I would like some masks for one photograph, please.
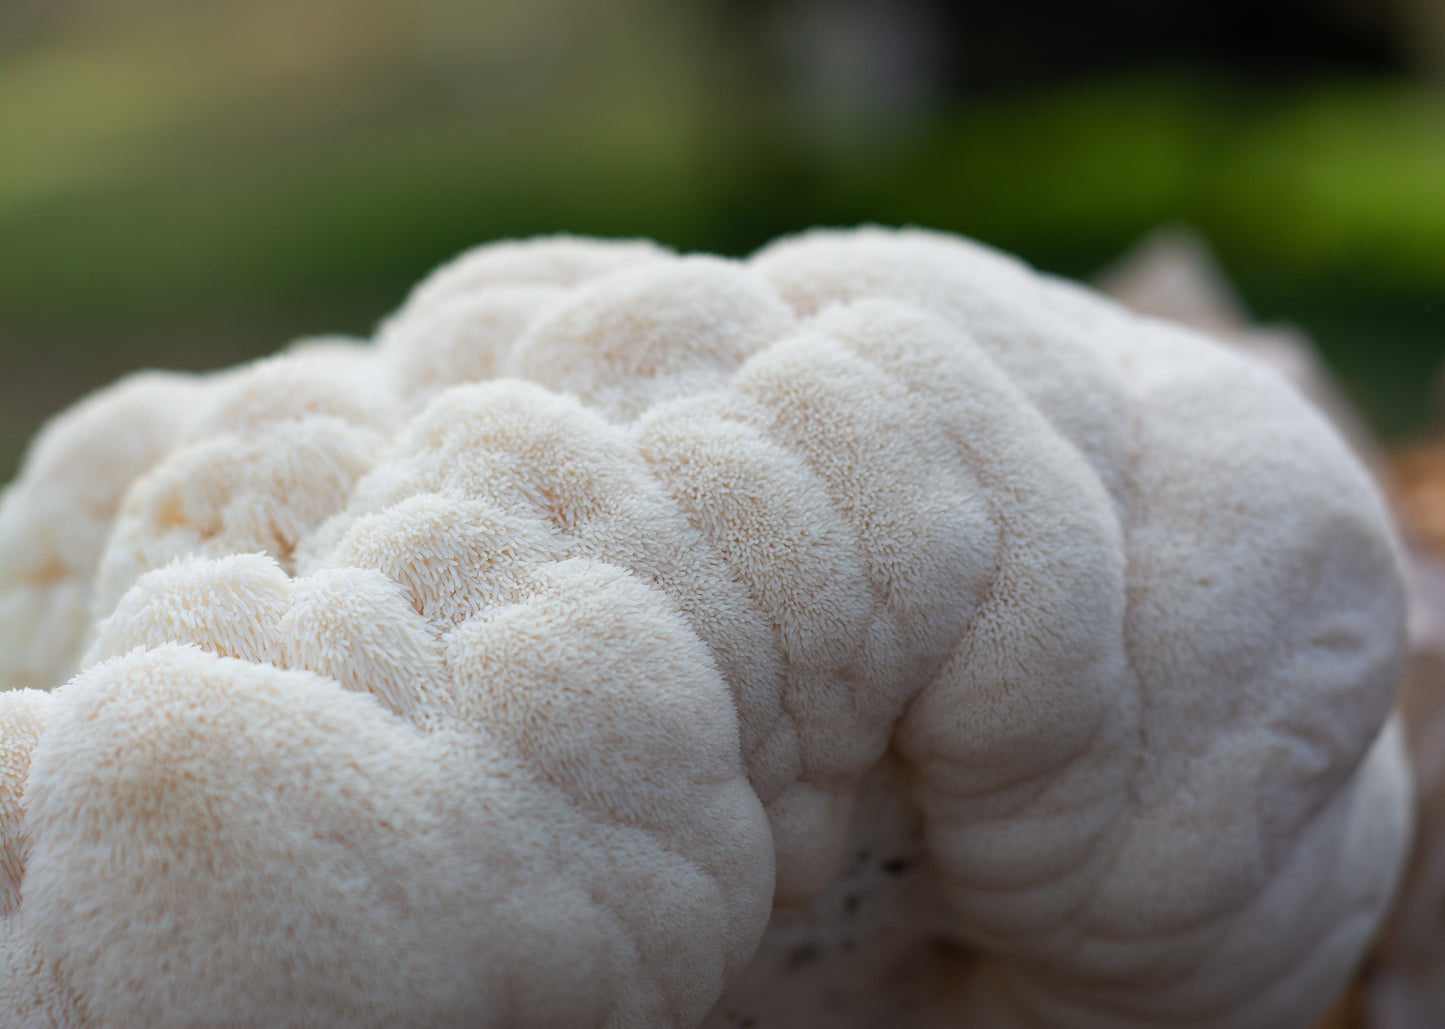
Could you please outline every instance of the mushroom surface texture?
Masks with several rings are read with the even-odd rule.
[[[1288,1029],[1309,1024],[1351,973],[1392,896],[1410,834],[1411,787],[1391,706],[1406,624],[1398,547],[1376,488],[1336,433],[1284,380],[1191,330],[1145,317],[977,244],[939,233],[869,229],[788,237],[741,261],[674,254],[648,243],[554,238],[482,246],[429,276],[369,342],[323,338],[212,376],[141,374],[95,394],[46,426],[0,505],[0,832],[0,1026],[105,1029],[136,1027],[979,1027]]]

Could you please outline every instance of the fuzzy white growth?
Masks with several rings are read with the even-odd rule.
[[[0,916],[10,916],[19,908],[20,886],[27,846],[23,831],[24,813],[24,787],[28,777],[32,753],[44,730],[51,697],[49,693],[33,690],[18,690],[0,693]]]
[[[737,262],[568,238],[482,247],[423,282],[370,346],[322,341],[208,380],[159,380],[179,398],[164,417],[149,412],[143,382],[100,395],[50,428],[0,508],[0,641],[14,641],[63,608],[68,628],[0,665],[5,685],[68,683],[55,693],[0,693],[0,1023],[76,1025],[728,1026],[750,1015],[765,1024],[961,1024],[1005,1027],[1304,1026],[1356,962],[1396,882],[1408,830],[1408,780],[1387,711],[1404,629],[1397,552],[1377,495],[1339,440],[1285,385],[1192,333],[1152,321],[965,241],[928,233],[807,234]],[[97,495],[86,493],[95,455],[119,450]],[[84,524],[51,519],[74,502]]]
[[[126,378],[88,398],[52,421],[32,442],[20,477],[0,497],[0,687],[52,688],[65,680],[75,669],[92,617],[90,600],[95,572],[122,499],[132,482],[164,456],[210,399],[199,381],[189,376],[143,373]]]
[[[262,662],[274,661],[278,625],[289,607],[292,582],[273,560],[261,554],[239,554],[212,560],[182,558],[142,576],[98,627],[96,639],[81,662],[86,667],[137,648],[153,648],[169,642],[185,641],[217,655]]]

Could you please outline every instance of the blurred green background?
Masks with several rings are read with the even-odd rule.
[[[1020,0],[985,7],[918,0],[483,0],[0,0],[0,482],[12,474],[24,442],[44,418],[89,389],[139,365],[215,368],[315,332],[367,333],[425,271],[462,248],[497,237],[561,231],[656,238],[675,247],[743,254],[774,236],[815,224],[915,223],[974,235],[1051,270],[1087,277],[1160,223],[1190,223],[1210,240],[1256,317],[1293,321],[1308,330],[1377,428],[1393,440],[1424,430],[1445,341],[1445,0],[1221,0],[1156,4],[1135,0]]]

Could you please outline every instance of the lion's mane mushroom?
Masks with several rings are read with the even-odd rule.
[[[1211,343],[955,237],[874,230],[788,238],[742,262],[672,255],[650,245],[555,239],[483,247],[434,273],[368,345],[323,341],[211,378],[134,380],[63,415],[44,432],[0,509],[0,598],[9,686],[57,687],[0,693],[0,1023],[29,1026],[596,1026],[865,1025],[1290,1027],[1310,1021],[1353,967],[1391,895],[1408,833],[1408,781],[1388,708],[1404,631],[1397,551],[1376,490],[1332,430],[1279,380]]]

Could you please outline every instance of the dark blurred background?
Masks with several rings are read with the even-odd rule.
[[[1303,325],[1380,431],[1395,440],[1423,430],[1445,341],[1445,0],[1020,0],[983,4],[865,0],[0,0],[0,481],[12,473],[24,442],[44,417],[93,387],[142,364],[206,369],[268,351],[301,334],[367,333],[425,271],[462,248],[497,237],[560,231],[655,238],[679,248],[743,254],[778,234],[820,223],[920,224],[970,234],[1054,271],[1088,277],[1161,223],[1192,224],[1212,244],[1255,316]]]

